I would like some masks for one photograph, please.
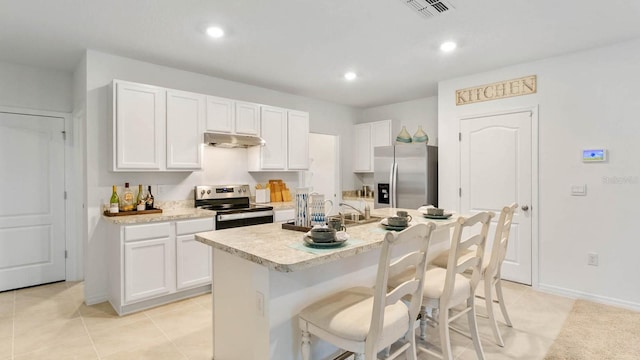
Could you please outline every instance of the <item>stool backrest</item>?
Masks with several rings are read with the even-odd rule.
[[[516,208],[518,207],[517,203],[512,203],[512,204],[503,208],[501,212],[498,220],[493,243],[491,250],[491,257],[486,269],[484,271],[493,274],[494,277],[499,273],[501,265],[506,256],[511,226]]]
[[[422,298],[427,255],[431,234],[436,225],[432,222],[414,225],[398,233],[394,232],[387,232],[384,239],[379,261],[374,294],[373,314],[369,334],[365,343],[366,353],[375,354],[378,350],[376,344],[381,334],[384,323],[384,311],[386,307],[404,299],[409,302],[408,309],[409,309],[407,331],[413,328],[413,324],[419,312]],[[399,245],[406,246],[410,249],[392,261],[392,250]],[[404,280],[392,289],[388,288],[388,278],[399,276]]]
[[[451,248],[449,252],[449,256],[446,276],[442,299],[449,300],[455,286],[456,276],[470,270],[473,272],[469,282],[472,294],[482,276],[482,265],[490,222],[494,215],[492,212],[482,212],[468,218],[460,217],[457,219],[451,241]],[[464,230],[477,224],[481,224],[480,232],[473,232],[473,234],[462,240],[462,235]],[[468,256],[468,249],[474,247],[476,249],[472,256]]]

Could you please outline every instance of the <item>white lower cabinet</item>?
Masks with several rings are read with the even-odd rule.
[[[176,263],[177,289],[180,290],[211,283],[211,252],[209,246],[196,241],[195,237],[195,233],[213,230],[214,225],[212,219],[198,219],[192,220],[180,221],[176,223]]]
[[[171,239],[167,237],[158,239],[138,241],[124,244],[124,280],[125,290],[124,299],[125,303],[133,302],[171,293],[175,291],[175,276],[171,270],[174,266],[174,253]]]
[[[211,252],[209,247],[195,240],[195,233],[214,230],[214,218],[209,218],[132,225],[111,225],[109,235],[109,300],[118,314],[122,315],[210,291],[211,277]]]

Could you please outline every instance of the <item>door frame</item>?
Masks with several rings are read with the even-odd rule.
[[[461,122],[464,120],[470,120],[485,117],[490,117],[525,112],[531,112],[531,175],[531,202],[530,206],[531,224],[531,279],[533,288],[539,288],[539,136],[538,105],[529,107],[513,108],[506,108],[499,110],[474,114],[466,114],[458,118],[458,133],[461,133]],[[458,189],[461,185],[460,142],[458,142],[457,153],[458,151]],[[461,205],[462,198],[458,196],[458,209],[461,209]]]
[[[80,162],[81,156],[80,147],[73,144],[79,144],[80,134],[74,129],[78,129],[78,126],[74,126],[74,122],[70,113],[43,110],[39,110],[4,106],[0,106],[0,112],[21,115],[62,118],[64,123],[64,129],[66,137],[64,144],[64,188],[67,193],[67,198],[65,202],[65,219],[64,224],[65,248],[67,252],[67,256],[65,260],[65,280],[70,281],[82,280],[83,276],[82,260],[83,256],[81,242],[79,244],[81,224],[81,217],[82,213],[73,209],[83,209],[83,196],[84,192],[80,176],[81,172]],[[70,188],[76,190],[72,192],[69,191]]]

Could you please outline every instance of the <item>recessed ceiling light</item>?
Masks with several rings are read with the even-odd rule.
[[[224,36],[224,32],[220,27],[212,26],[213,27],[209,27],[206,29],[206,33],[210,36],[214,38],[220,38]]]
[[[344,74],[345,79],[351,81],[357,78],[357,74],[353,72],[348,72]]]
[[[454,42],[452,41],[448,41],[443,43],[442,43],[440,47],[441,51],[446,52],[450,52],[454,50],[457,46],[458,45]]]

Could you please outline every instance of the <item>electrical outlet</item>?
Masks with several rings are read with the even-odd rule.
[[[589,253],[588,256],[588,265],[594,266],[598,266],[598,261],[599,261],[597,253]]]

